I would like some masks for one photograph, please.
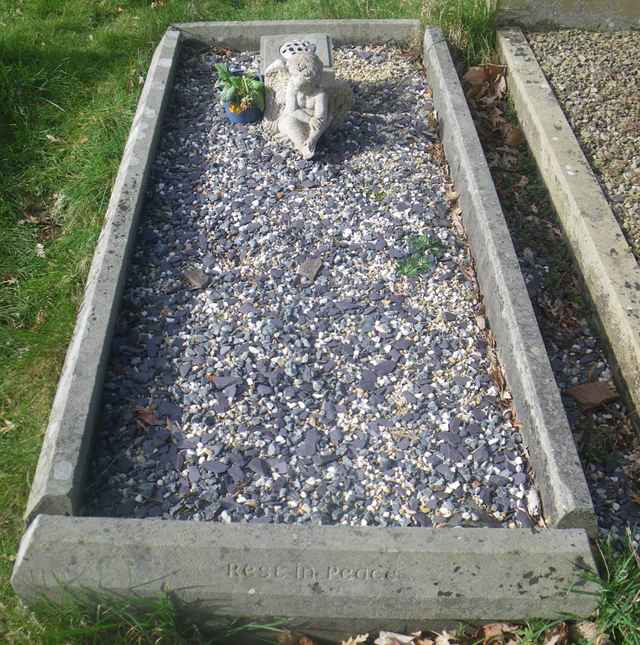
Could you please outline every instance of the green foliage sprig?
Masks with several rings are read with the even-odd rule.
[[[254,76],[249,74],[232,74],[226,64],[215,64],[215,68],[218,78],[216,85],[221,91],[221,99],[224,103],[228,103],[241,111],[243,111],[255,106],[264,112],[265,104],[264,92],[265,88],[264,83]]]

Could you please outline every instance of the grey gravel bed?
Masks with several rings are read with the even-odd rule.
[[[568,30],[545,33],[529,33],[527,37],[569,120],[586,154],[637,257],[640,258],[640,66],[637,61],[640,50],[640,31],[604,33]]]
[[[450,224],[446,195],[450,189],[444,169],[429,153],[437,135],[426,127],[426,114],[433,109],[425,78],[415,63],[393,48],[359,47],[336,50],[336,73],[354,83],[354,109],[346,125],[325,142],[316,159],[306,163],[285,147],[264,139],[259,126],[229,126],[213,89],[213,55],[184,54],[157,158],[114,340],[94,458],[87,514],[206,520],[397,526],[531,526],[539,521],[527,515],[527,495],[536,497],[528,474],[526,450],[488,373],[487,345],[476,323],[479,299],[463,270],[467,251]],[[400,272],[419,236],[432,247],[428,271],[412,278]],[[236,54],[230,62],[238,68],[259,68],[254,54]]]

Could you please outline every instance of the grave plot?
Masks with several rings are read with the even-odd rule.
[[[155,53],[122,162],[54,405],[26,514],[29,525],[16,560],[12,585],[28,603],[43,593],[57,599],[68,589],[154,596],[171,590],[204,623],[212,612],[257,619],[286,615],[292,625],[337,637],[370,630],[449,625],[459,620],[517,620],[569,611],[589,616],[595,604],[581,573],[595,567],[587,533],[593,529],[593,509],[515,254],[446,44],[437,29],[424,32],[424,59],[429,85],[415,60],[402,52],[421,31],[418,21],[304,21],[293,23],[198,23],[169,30]],[[262,35],[326,33],[335,37],[334,69],[354,85],[354,103],[347,123],[324,141],[310,162],[262,135],[260,127],[227,125],[213,90],[211,66],[222,52],[237,67],[259,66],[256,55],[225,50],[256,51]],[[484,310],[509,387],[492,382],[497,369],[479,321]],[[447,213],[452,179],[459,196],[468,244]],[[187,46],[178,65],[178,51],[188,37],[200,41],[199,53]],[[468,262],[475,261],[479,294]]]
[[[314,160],[303,161],[295,150],[266,138],[260,125],[243,127],[228,123],[214,85],[213,64],[222,60],[214,54],[185,56],[178,76],[137,237],[138,241],[116,330],[92,472],[96,475],[89,514],[184,519],[390,526],[532,526],[538,522],[536,501],[528,514],[527,498],[536,499],[521,435],[511,422],[510,401],[490,377],[487,344],[476,322],[481,302],[470,279],[466,245],[456,236],[446,202],[449,178],[433,153],[438,134],[426,126],[434,109],[424,73],[403,50],[390,46],[341,47],[334,52],[334,71],[353,85],[354,103],[346,124],[324,141]],[[259,69],[258,56],[235,54],[225,60],[234,69]]]

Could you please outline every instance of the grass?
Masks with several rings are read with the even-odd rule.
[[[601,579],[592,574],[588,577],[600,587],[597,622],[600,632],[609,634],[614,642],[635,645],[640,645],[640,554],[631,546],[629,538],[627,544],[621,545],[608,540],[600,545]]]
[[[6,642],[18,645],[42,642],[48,645],[67,644],[73,642],[95,645],[127,644],[146,645],[176,645],[180,644],[235,645],[244,638],[253,643],[273,643],[286,625],[286,620],[277,620],[270,623],[256,624],[232,618],[214,618],[206,630],[201,630],[183,616],[187,613],[179,611],[179,603],[169,595],[153,599],[131,596],[124,598],[114,594],[97,596],[90,592],[82,595],[69,591],[62,602],[54,602],[44,598],[35,606],[34,611],[17,611],[10,614],[11,623],[6,626],[4,636]]]
[[[454,51],[464,62],[468,66],[476,65],[493,59],[496,46],[496,26],[497,0],[426,0],[424,11],[424,18],[426,23],[440,25],[450,45]]]

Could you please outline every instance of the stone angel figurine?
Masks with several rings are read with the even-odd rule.
[[[315,155],[317,143],[323,133],[340,125],[351,108],[353,94],[347,82],[336,80],[331,72],[324,70],[322,62],[314,52],[313,45],[304,42],[305,47],[298,47],[293,51],[289,44],[285,44],[280,50],[283,57],[273,62],[265,71],[266,103],[263,125],[266,132],[278,138],[289,140],[304,159],[310,159]]]

